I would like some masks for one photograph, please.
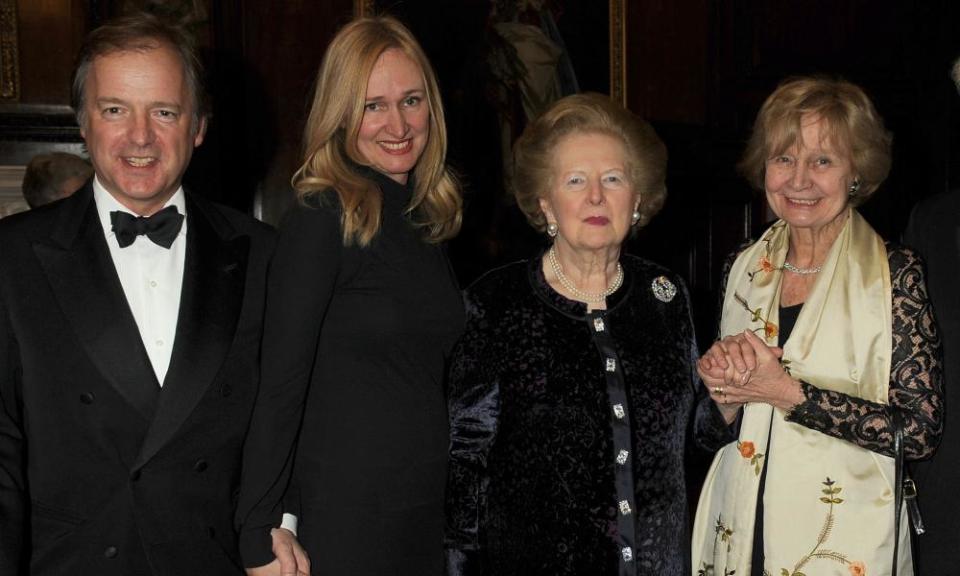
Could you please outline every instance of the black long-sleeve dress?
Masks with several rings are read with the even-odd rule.
[[[373,171],[365,172],[383,192],[382,226],[369,247],[343,246],[339,203],[334,192],[293,209],[283,224],[271,272],[263,350],[263,373],[269,389],[303,390],[307,396],[284,510],[299,517],[299,539],[311,557],[313,574],[362,576],[407,575],[425,576],[442,572],[443,499],[448,443],[447,417],[443,383],[448,356],[463,327],[463,305],[456,282],[442,247],[424,242],[422,233],[404,213],[412,191]],[[303,400],[291,394],[290,404]]]
[[[695,366],[697,355],[688,299],[680,280],[667,270],[636,257],[622,257],[624,285],[607,300],[608,310],[588,312],[584,304],[566,299],[551,288],[544,278],[540,259],[513,264],[488,273],[467,290],[467,329],[455,352],[450,379],[451,454],[447,501],[447,574],[535,575],[689,575],[689,538],[683,458],[689,424],[699,392]],[[709,397],[703,397],[695,416],[696,435],[716,447],[727,439],[728,429]]]

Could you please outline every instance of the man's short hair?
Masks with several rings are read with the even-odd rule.
[[[178,56],[193,100],[193,116],[194,126],[199,126],[200,119],[209,115],[208,103],[203,84],[203,67],[197,54],[195,37],[181,26],[169,23],[155,16],[145,13],[136,13],[111,20],[93,31],[86,37],[76,60],[72,78],[71,101],[78,123],[83,128],[85,121],[85,86],[91,65],[96,58],[118,52],[143,52],[167,46]]]
[[[22,193],[28,204],[32,208],[49,203],[71,194],[75,189],[65,190],[64,185],[70,181],[76,182],[88,179],[93,173],[93,167],[81,157],[68,153],[54,152],[54,153],[38,155],[31,159],[27,166],[22,185]]]

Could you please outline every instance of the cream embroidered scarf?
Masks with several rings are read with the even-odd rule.
[[[893,541],[893,459],[875,453],[805,427],[785,421],[783,412],[766,404],[748,404],[743,411],[739,440],[718,451],[703,487],[693,530],[693,575],[706,576],[750,576],[753,539],[760,475],[766,466],[763,529],[765,573],[774,576],[858,576],[887,574],[890,569]],[[882,240],[856,211],[852,210],[810,291],[784,349],[783,360],[793,377],[827,389],[878,402],[887,403],[892,348],[891,287],[887,254]],[[787,251],[790,226],[780,220],[736,259],[727,282],[720,331],[725,336],[751,328],[773,345],[777,343],[781,270]],[[900,542],[901,576],[912,575],[905,513]]]

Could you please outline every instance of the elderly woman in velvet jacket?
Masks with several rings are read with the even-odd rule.
[[[698,437],[720,443],[727,427],[713,402],[704,394],[697,410],[696,350],[688,297],[679,277],[658,265],[621,252],[622,243],[630,231],[646,224],[665,202],[666,150],[651,126],[599,95],[576,95],[562,99],[529,126],[515,146],[514,193],[532,226],[547,233],[553,243],[542,256],[490,271],[466,291],[467,329],[454,353],[449,396],[452,441],[448,487],[447,574],[523,575],[618,574],[681,575],[689,571],[686,491],[683,464],[687,430],[693,413]]]

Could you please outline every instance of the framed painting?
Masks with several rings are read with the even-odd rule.
[[[431,13],[442,16],[440,20],[431,20],[436,27],[443,27],[443,13],[465,8],[469,11],[480,3],[490,9],[485,15],[482,10],[472,12],[487,19],[496,18],[496,11],[509,17],[516,17],[526,11],[535,11],[541,22],[549,18],[562,33],[567,31],[567,41],[563,45],[583,52],[572,57],[583,66],[598,66],[606,71],[607,90],[598,90],[596,85],[590,87],[595,91],[607,92],[616,102],[626,105],[625,56],[626,34],[626,0],[608,0],[606,7],[601,3],[588,0],[456,0],[440,3],[426,1],[417,4],[426,5],[437,4],[421,12],[422,17]],[[399,1],[369,0],[354,0],[354,16],[370,16],[385,13],[400,15],[418,12]],[[562,30],[564,17],[578,24],[584,22],[592,23],[594,27],[574,32]],[[597,61],[597,56],[603,54],[602,49],[606,45],[606,67]]]

